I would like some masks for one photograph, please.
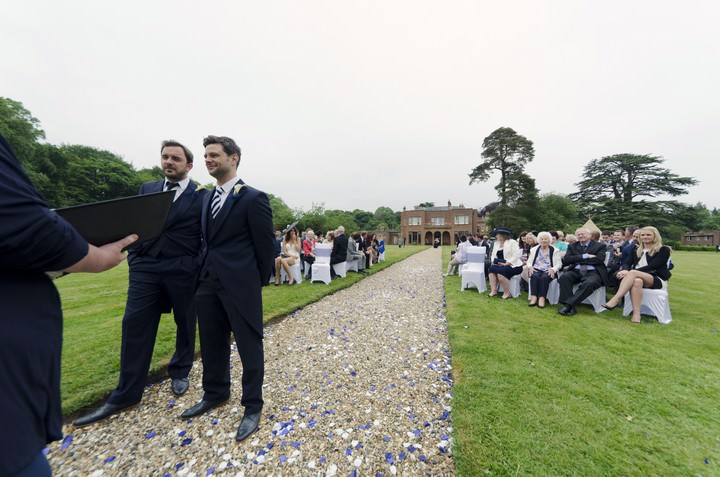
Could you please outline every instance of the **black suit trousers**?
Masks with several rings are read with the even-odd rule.
[[[209,279],[200,281],[196,294],[196,299],[203,366],[203,379],[204,399],[210,401],[221,401],[230,397],[230,333],[233,333],[243,368],[242,377],[242,392],[241,403],[245,408],[246,413],[260,412],[263,406],[262,387],[264,376],[264,355],[262,338],[237,311],[222,283]]]
[[[559,277],[560,293],[559,302],[569,306],[575,306],[580,303],[593,293],[597,289],[603,286],[603,280],[599,273],[595,270],[588,270],[585,274],[581,274],[579,270],[572,269],[563,272]],[[578,286],[577,290],[573,294],[573,287],[577,284]]]
[[[194,358],[196,316],[192,287],[194,279],[193,268],[189,266],[187,273],[138,273],[131,271],[125,312],[122,324],[121,362],[119,383],[107,402],[120,405],[131,405],[140,401],[144,390],[156,339],[161,314],[167,312],[172,307],[176,328],[176,341],[175,352],[168,366],[168,373],[172,379],[188,377]],[[177,260],[184,260],[191,265],[194,258],[188,257]]]

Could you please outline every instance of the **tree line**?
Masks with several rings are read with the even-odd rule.
[[[56,208],[135,195],[142,183],[163,178],[163,173],[159,166],[137,170],[129,163],[111,152],[83,145],[55,145],[44,142],[45,134],[38,120],[20,102],[0,96],[0,132],[9,142],[35,186],[51,208]],[[279,197],[270,195],[275,227],[281,230],[297,220],[299,227],[325,231],[334,229],[341,224],[349,231],[364,230],[399,230],[400,214],[387,207],[379,207],[373,212],[356,209],[352,211],[326,210],[324,204],[315,204],[307,211],[291,208]]]
[[[584,168],[581,181],[575,184],[579,190],[568,194],[540,194],[532,177],[526,173],[526,165],[534,159],[535,152],[532,141],[508,127],[500,127],[483,140],[482,162],[469,173],[470,184],[488,181],[496,172],[500,182],[495,187],[499,199],[480,209],[480,214],[490,213],[490,227],[503,226],[516,230],[545,230],[556,229],[571,230],[590,219],[602,229],[618,229],[630,225],[654,225],[668,239],[679,240],[686,231],[720,230],[720,211],[716,208],[710,210],[702,203],[686,204],[673,199],[687,193],[687,188],[698,183],[695,178],[681,177],[662,167],[664,160],[659,155],[622,153],[591,160]],[[662,200],[657,197],[671,197]]]

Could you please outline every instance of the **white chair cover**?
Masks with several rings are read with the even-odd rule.
[[[328,244],[316,244],[316,259],[312,266],[312,278],[311,282],[321,281],[328,285],[331,281],[330,268],[330,260],[332,245]]]
[[[298,259],[290,268],[291,273],[295,282],[299,284],[302,283],[302,273],[300,263]],[[289,281],[287,274],[281,266],[281,282]]]
[[[346,277],[347,266],[347,262],[339,262],[341,263],[333,264],[333,268],[334,272],[339,276],[343,278]]]
[[[669,305],[669,297],[667,291],[662,289],[643,289],[643,295],[641,305],[641,314],[655,316],[660,324],[667,324],[671,322],[672,318]],[[623,316],[628,316],[632,314],[632,304],[630,294],[626,293],[624,300]]]
[[[484,270],[485,252],[485,247],[467,247],[467,263],[459,266],[459,271],[462,267],[461,291],[463,291],[471,286],[475,286],[480,294],[481,293],[487,290]]]
[[[520,294],[521,289],[520,285],[521,279],[521,275],[520,274],[513,276],[510,280],[510,294],[513,298],[517,298]],[[498,292],[504,292],[502,285],[498,282]]]
[[[601,305],[607,302],[606,286],[602,286],[592,292],[586,299],[582,301],[582,304],[586,304],[591,305],[596,313],[602,312],[607,310]],[[577,290],[578,284],[573,287],[573,293]]]
[[[546,298],[547,303],[554,305],[559,302],[559,295],[560,293],[559,282],[557,278],[550,282],[547,293]],[[528,282],[528,300],[531,300],[532,291],[531,286],[531,282]]]

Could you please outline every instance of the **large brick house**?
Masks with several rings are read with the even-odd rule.
[[[419,244],[432,245],[435,238],[439,239],[442,245],[449,245],[454,244],[456,237],[462,235],[483,234],[487,233],[486,217],[480,218],[477,209],[467,208],[462,205],[454,206],[448,200],[448,205],[439,207],[416,207],[412,210],[403,209],[401,216],[401,229],[400,234],[406,244]]]
[[[682,238],[682,244],[692,246],[716,246],[720,245],[720,231],[703,231],[701,232],[689,232],[684,234]]]

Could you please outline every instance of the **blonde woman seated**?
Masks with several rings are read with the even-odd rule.
[[[558,272],[562,267],[561,252],[550,244],[552,237],[549,232],[540,232],[538,235],[539,245],[534,246],[530,251],[527,264],[527,268],[529,277],[531,295],[528,307],[537,306],[544,309],[549,286],[552,280],[556,279]]]
[[[491,234],[496,236],[496,238],[491,256],[491,264],[488,271],[488,276],[490,284],[491,290],[488,296],[492,297],[498,295],[498,285],[502,285],[503,289],[502,299],[506,299],[510,298],[510,278],[521,273],[523,268],[521,257],[522,252],[517,241],[511,238],[512,234],[510,230],[504,227],[500,227],[493,230]]]
[[[294,227],[286,233],[282,243],[282,251],[280,256],[276,258],[275,263],[276,272],[275,275],[275,285],[280,286],[280,272],[281,268],[284,269],[288,277],[288,285],[293,286],[295,282],[290,269],[300,258],[300,252],[301,246],[297,231]]]
[[[616,308],[619,304],[622,297],[629,292],[633,310],[631,319],[632,323],[641,323],[641,317],[640,310],[642,301],[643,289],[667,289],[667,282],[672,275],[667,266],[671,253],[670,248],[662,245],[662,241],[659,232],[655,227],[648,226],[639,229],[640,242],[634,255],[631,270],[620,270],[616,275],[620,282],[617,292],[603,307],[609,310]]]

